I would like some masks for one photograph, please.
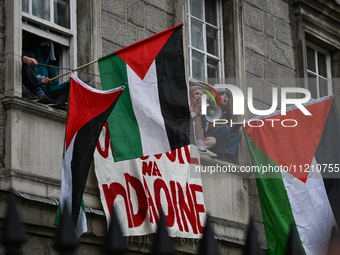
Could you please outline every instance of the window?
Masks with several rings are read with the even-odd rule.
[[[313,44],[307,41],[306,46],[307,66],[308,84],[308,88],[311,93],[312,98],[319,98],[328,95],[332,94],[331,73],[330,55],[328,51]]]
[[[64,68],[73,68],[77,66],[77,55],[76,14],[76,1],[64,0],[22,0],[22,23],[23,35],[28,37],[28,41],[30,36],[40,36],[49,39],[54,42],[55,48],[55,52],[57,59],[57,65]],[[58,74],[64,73],[66,71],[62,69],[57,69]],[[60,81],[65,81],[68,77],[64,77]],[[25,37],[25,42],[27,45],[27,41]]]
[[[29,14],[27,16],[31,16],[32,19],[38,18],[43,19],[55,24],[70,29],[70,5],[69,0],[22,0],[22,12]]]
[[[188,9],[189,53],[190,77],[198,80],[202,80],[206,78],[222,78],[223,74],[222,59],[222,53],[221,49],[223,44],[221,43],[222,33],[221,25],[222,27],[220,8],[221,3],[217,0],[188,0]]]

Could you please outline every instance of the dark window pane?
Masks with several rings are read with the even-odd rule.
[[[312,74],[308,73],[308,88],[311,93],[311,97],[315,99],[318,98],[317,93],[317,83],[316,76]]]
[[[311,71],[316,72],[315,54],[315,50],[309,47],[307,47],[307,69]]]
[[[207,64],[208,78],[216,78],[220,77],[218,75],[218,70],[219,72],[218,67],[219,61],[208,57],[207,60]]]
[[[192,15],[202,20],[203,20],[203,0],[190,0],[191,4],[190,5],[191,16]]]
[[[50,1],[48,0],[32,0],[32,13],[33,15],[46,20],[50,20]]]
[[[320,52],[318,52],[318,74],[324,77],[327,77],[327,72],[326,59],[326,55]]]
[[[202,80],[205,75],[205,74],[204,55],[196,51],[192,50],[192,74],[193,78],[195,78],[199,80]]]
[[[192,19],[191,24],[191,45],[196,48],[202,50],[204,50],[203,39],[203,24]]]
[[[29,11],[29,0],[22,0],[22,11],[28,13]]]
[[[206,26],[206,34],[207,48],[207,52],[216,56],[218,56],[217,51],[217,29],[215,29],[209,26]]]
[[[54,0],[54,23],[64,27],[66,28],[70,28],[70,15],[69,0]]]
[[[205,0],[205,16],[206,22],[207,22],[216,26],[217,26],[217,13],[216,4],[216,0]]]
[[[328,89],[328,83],[327,79],[324,79],[320,77],[319,80],[319,89],[320,97],[323,97],[328,95],[329,94]]]

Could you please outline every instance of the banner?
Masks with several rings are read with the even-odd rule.
[[[158,215],[161,207],[165,216],[169,229],[169,233],[172,237],[195,238],[199,238],[203,231],[203,227],[205,220],[205,209],[201,179],[199,178],[189,178],[189,172],[190,164],[199,165],[199,153],[195,146],[185,146],[167,153],[130,160],[118,162],[114,162],[113,157],[109,133],[107,124],[106,123],[99,138],[94,155],[95,172],[98,180],[101,200],[108,222],[110,222],[110,216],[113,204],[117,213],[124,236],[137,236],[155,233],[157,229]]]

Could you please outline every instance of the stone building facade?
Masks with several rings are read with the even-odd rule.
[[[336,0],[216,0],[212,1],[194,0],[54,0],[69,10],[68,24],[64,25],[56,20],[38,17],[29,5],[32,0],[0,0],[0,198],[0,229],[3,224],[8,190],[12,187],[18,194],[19,210],[29,236],[24,254],[56,254],[51,248],[55,229],[53,222],[59,198],[60,186],[60,174],[66,117],[65,112],[21,98],[21,70],[22,34],[35,34],[49,38],[59,45],[60,65],[73,69],[84,64],[178,24],[184,23],[184,42],[188,80],[195,82],[199,80],[206,82],[209,75],[213,74],[223,82],[233,82],[246,93],[247,87],[253,87],[253,100],[255,109],[268,109],[272,105],[272,87],[304,87],[312,90],[313,97],[320,97],[326,94],[339,93],[340,87],[336,78],[340,77],[340,6]],[[202,179],[206,207],[211,216],[215,233],[219,241],[222,254],[241,254],[244,243],[249,218],[254,219],[262,249],[267,250],[260,204],[253,175],[224,174]],[[81,237],[81,245],[76,254],[101,254],[100,246],[106,231],[106,222],[100,201],[95,174],[92,168],[85,189],[84,200],[87,208],[88,232]],[[78,72],[79,78],[94,87],[100,88],[99,72],[97,65],[92,65]],[[133,254],[142,254],[150,250],[150,237],[127,238]],[[182,254],[195,254],[198,244],[197,240],[174,239],[176,249]],[[237,165],[251,165],[244,138],[237,152]],[[216,164],[215,160],[202,155],[202,164]],[[319,82],[310,84],[301,78],[317,77]],[[309,65],[315,60],[322,65],[316,71]],[[248,111],[241,119],[248,119],[254,116]],[[202,36],[202,46],[192,39]],[[197,13],[197,8],[206,15],[201,17]],[[199,76],[197,71],[204,70],[203,75]],[[5,253],[0,246],[0,255]],[[325,75],[319,70],[326,70]],[[210,50],[215,47],[213,55]]]

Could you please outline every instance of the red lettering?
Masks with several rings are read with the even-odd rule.
[[[156,157],[158,159],[160,159],[162,155],[163,154],[157,154],[153,156]]]
[[[143,179],[144,189],[145,189],[148,200],[149,209],[150,215],[150,222],[153,223],[153,216],[155,219],[156,224],[158,224],[158,218],[157,211],[154,205],[151,194],[147,185],[147,183],[143,175]]]
[[[183,228],[180,217],[177,205],[178,204],[177,201],[177,197],[175,181],[170,181],[170,186],[172,195],[173,203],[175,211],[177,221],[177,225],[178,225],[180,231],[182,232],[183,230]]]
[[[98,140],[96,146],[97,149],[99,153],[103,158],[107,158],[109,153],[109,149],[111,146],[111,152],[112,150],[112,146],[110,142],[110,136],[107,122],[105,122],[104,127],[106,132],[105,133],[105,140],[104,145],[104,149],[103,151],[100,143],[98,138]]]
[[[196,217],[199,233],[203,233],[203,229],[205,229],[202,227],[199,213],[203,213],[205,212],[205,208],[204,205],[200,204],[197,203],[197,201],[196,192],[200,192],[203,193],[203,191],[202,186],[195,184],[190,184],[190,187],[192,195],[194,201],[194,205],[196,210]]]
[[[199,161],[198,158],[192,158],[190,154],[189,147],[187,146],[184,147],[186,157],[189,164],[194,164],[199,165]]]
[[[187,218],[191,225],[194,234],[198,234],[196,222],[195,212],[188,184],[186,184],[186,195],[188,202],[188,204],[186,203],[181,185],[177,182],[178,193],[179,199],[180,210],[184,227],[185,231],[189,232],[188,226],[186,221],[186,217]]]
[[[149,156],[143,156],[145,157],[140,157],[141,160],[145,160],[149,158]]]
[[[176,149],[169,152],[166,153],[167,158],[172,162],[174,162],[176,159],[176,150]]]
[[[114,204],[114,202],[118,195],[122,196],[123,197],[128,221],[128,227],[131,228],[133,227],[131,217],[130,210],[128,206],[128,200],[127,195],[125,189],[120,183],[115,182],[110,184],[110,186],[109,188],[107,184],[103,184],[102,186],[103,190],[106,200],[110,215],[112,213],[112,209]]]
[[[147,199],[142,183],[135,177],[132,176],[127,173],[124,174],[126,180],[126,184],[129,200],[130,209],[132,216],[134,227],[137,227],[141,225],[144,221],[148,210],[148,206]],[[138,206],[138,210],[136,214],[134,214],[131,200],[130,185],[135,191],[137,198]]]
[[[147,162],[143,161],[142,164],[142,174],[144,175],[148,174],[146,175],[151,176],[152,166],[152,161],[150,161],[147,165]]]
[[[163,189],[165,194],[168,206],[168,214],[166,215],[164,214],[167,222],[167,226],[169,227],[173,227],[175,221],[174,217],[175,215],[173,206],[169,191],[166,184],[165,183],[162,179],[159,178],[154,181],[154,186],[155,200],[158,211],[160,212],[161,210],[162,205],[161,204],[161,189]]]
[[[160,172],[157,163],[156,165],[156,160],[154,163],[152,175],[154,176],[158,176],[162,177],[161,173]]]
[[[179,148],[177,149],[179,162],[180,164],[184,164],[184,161],[182,156],[182,152],[181,148]]]

